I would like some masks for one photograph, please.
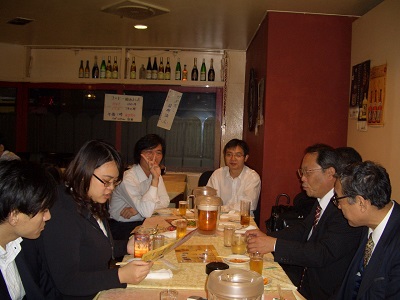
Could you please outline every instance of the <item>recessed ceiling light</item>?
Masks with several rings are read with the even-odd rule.
[[[138,24],[139,25],[134,25],[134,28],[139,29],[147,29],[147,26],[146,25],[142,25]]]

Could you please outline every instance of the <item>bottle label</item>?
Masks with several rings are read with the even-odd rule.
[[[160,71],[159,73],[158,71],[158,78],[159,80],[163,80],[164,78],[164,73]]]
[[[79,78],[83,78],[84,76],[84,71],[80,69],[79,72]]]
[[[151,79],[156,80],[158,78],[158,74],[157,70],[153,70],[151,73]]]
[[[206,81],[206,76],[205,72],[201,72],[200,75],[200,80],[202,81]]]
[[[136,71],[131,71],[130,74],[130,78],[132,79],[136,79]]]
[[[112,74],[112,78],[114,79],[118,79],[118,71],[113,71]]]
[[[175,80],[181,80],[181,72],[180,71],[176,71],[175,74]]]
[[[103,78],[101,79],[106,78],[106,71],[102,69],[100,71],[100,78]]]
[[[152,79],[152,74],[151,70],[146,70],[146,79]]]
[[[170,80],[171,76],[170,78],[170,72],[166,72],[164,75],[164,79],[166,80]]]
[[[110,79],[112,77],[111,72],[110,70],[107,70],[105,74],[105,78]]]

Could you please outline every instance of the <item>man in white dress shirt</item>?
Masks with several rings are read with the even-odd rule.
[[[225,163],[226,166],[220,168],[214,171],[209,180],[207,185],[217,190],[217,194],[223,201],[222,211],[240,210],[240,200],[249,200],[251,203],[251,214],[256,209],[259,200],[261,185],[260,177],[257,172],[245,165],[245,164],[249,157],[249,147],[245,141],[237,139],[231,139],[225,146],[223,151]]]
[[[156,209],[168,207],[170,200],[163,181],[161,174],[160,164],[165,154],[165,142],[161,137],[155,134],[149,134],[139,139],[135,146],[134,153],[134,163],[133,167],[125,171],[122,183],[114,189],[111,200],[109,211],[111,217],[110,222],[110,227],[114,239],[121,240],[127,240],[135,227],[142,224],[144,219],[150,217]]]
[[[45,222],[51,218],[49,209],[54,202],[55,196],[55,183],[51,176],[40,166],[32,163],[19,160],[4,160],[0,162],[0,272],[0,299],[44,299],[39,287],[39,282],[36,282],[26,263],[23,253],[21,253],[21,244],[23,238],[34,239],[38,238],[45,226]]]

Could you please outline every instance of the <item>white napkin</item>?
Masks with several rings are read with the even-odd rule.
[[[249,226],[235,231],[235,233],[244,233],[249,230],[256,229],[258,228],[252,225],[249,225]]]
[[[159,270],[155,270],[153,271],[151,270],[146,277],[146,279],[168,279],[173,277],[173,274],[171,270],[169,269],[161,269]]]
[[[176,238],[176,230],[172,231],[167,231],[159,234],[163,235],[168,238]]]

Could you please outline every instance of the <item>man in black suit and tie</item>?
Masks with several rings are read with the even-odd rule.
[[[298,173],[302,183],[302,187],[309,197],[314,197],[318,200],[305,220],[283,230],[271,233],[269,237],[258,230],[247,231],[248,243],[248,253],[256,252],[265,253],[274,252],[274,260],[280,263],[289,277],[304,297],[310,300],[314,299],[318,300],[330,298],[340,286],[342,280],[360,241],[361,229],[350,227],[341,213],[330,200],[333,195],[333,189],[336,179],[335,175],[338,162],[338,153],[331,147],[320,143],[307,148]]]
[[[400,205],[391,199],[391,188],[389,176],[383,167],[367,160],[366,162],[349,165],[342,173],[338,174],[338,179],[335,185],[335,194],[332,200],[339,208],[351,226],[363,228],[362,240],[345,276],[341,287],[335,298],[340,300],[355,299],[400,299]]]
[[[27,265],[23,255],[20,253],[22,238],[35,239],[39,237],[45,225],[45,222],[50,219],[49,207],[54,203],[55,191],[55,183],[53,178],[40,166],[32,163],[19,160],[8,160],[6,161],[0,161],[0,275],[0,299],[4,300],[11,299],[30,299],[39,300],[44,298]]]

